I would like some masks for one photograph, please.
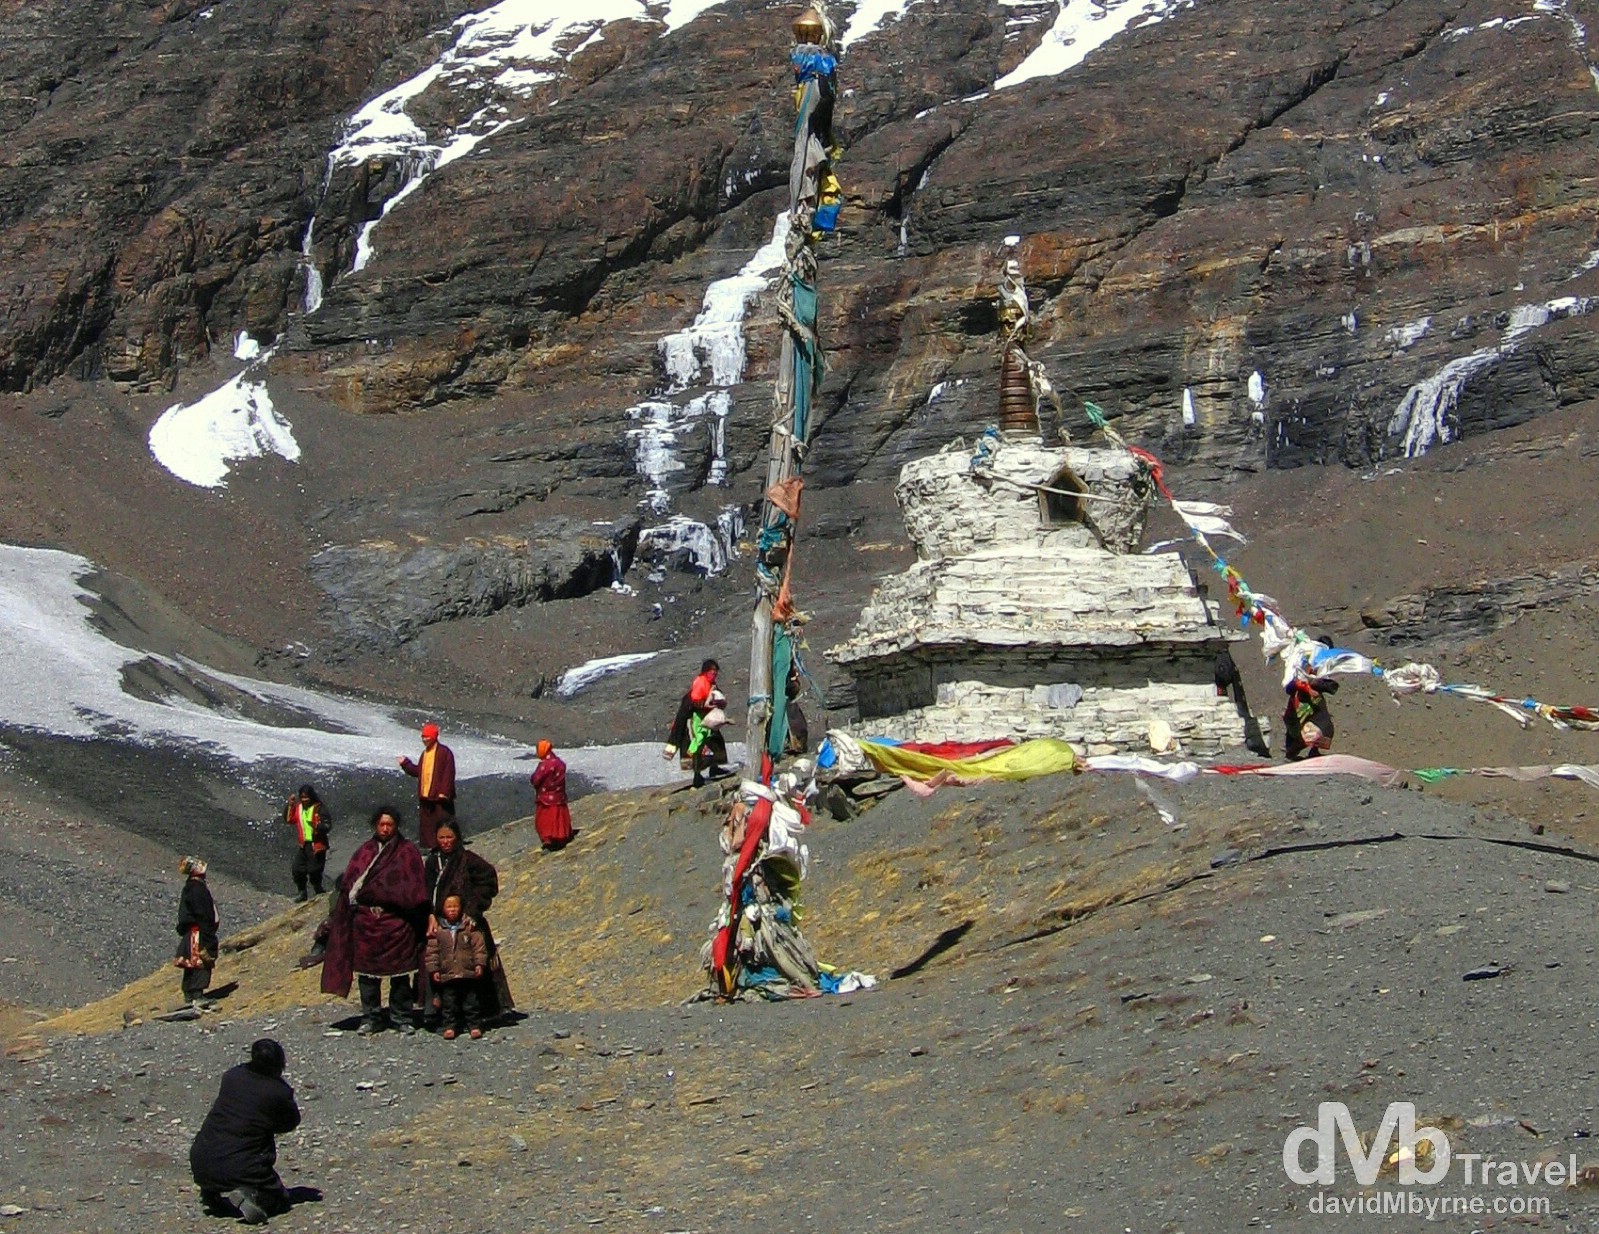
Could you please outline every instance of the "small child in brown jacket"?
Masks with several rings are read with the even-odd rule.
[[[442,1034],[445,1040],[454,1040],[464,1028],[474,1040],[481,1038],[479,983],[488,960],[484,935],[471,918],[463,914],[461,896],[451,895],[445,898],[442,907],[443,917],[434,933],[427,941],[424,962],[442,1002],[442,1016],[446,1026]]]

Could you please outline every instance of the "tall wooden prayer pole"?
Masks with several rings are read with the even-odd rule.
[[[802,464],[813,426],[815,397],[823,374],[823,356],[817,332],[816,241],[836,227],[842,193],[832,169],[836,59],[829,49],[833,32],[823,4],[817,3],[794,21],[791,60],[795,77],[796,121],[784,270],[778,285],[777,313],[784,327],[774,388],[768,472],[756,550],[757,599],[753,618],[745,775],[751,779],[769,783],[771,767],[781,754],[787,734],[787,682],[795,645],[790,587],[794,545],[799,520]]]

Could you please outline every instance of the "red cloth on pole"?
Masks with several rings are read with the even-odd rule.
[[[746,821],[745,839],[734,867],[731,888],[729,910],[729,924],[719,929],[712,946],[712,964],[719,986],[724,994],[731,994],[731,989],[727,988],[733,939],[741,909],[742,885],[768,832],[772,810],[772,802],[763,797],[757,800]]]

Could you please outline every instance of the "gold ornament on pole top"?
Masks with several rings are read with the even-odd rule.
[[[814,7],[810,7],[793,20],[792,29],[796,43],[825,46],[828,38],[827,19]]]

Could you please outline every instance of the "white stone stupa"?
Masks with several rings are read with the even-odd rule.
[[[1031,398],[1024,383],[1028,361],[1011,332],[1005,357],[999,430],[988,430],[976,444],[960,441],[902,468],[895,495],[919,559],[908,571],[880,582],[848,640],[825,653],[855,681],[861,735],[930,742],[1051,737],[1068,740],[1086,754],[1151,750],[1151,745],[1207,755],[1242,743],[1246,722],[1231,699],[1216,693],[1217,655],[1244,635],[1222,622],[1177,553],[1138,554],[1154,485],[1145,464],[1127,450],[1044,446],[1038,433],[1037,404],[1041,373],[1035,371]]]

